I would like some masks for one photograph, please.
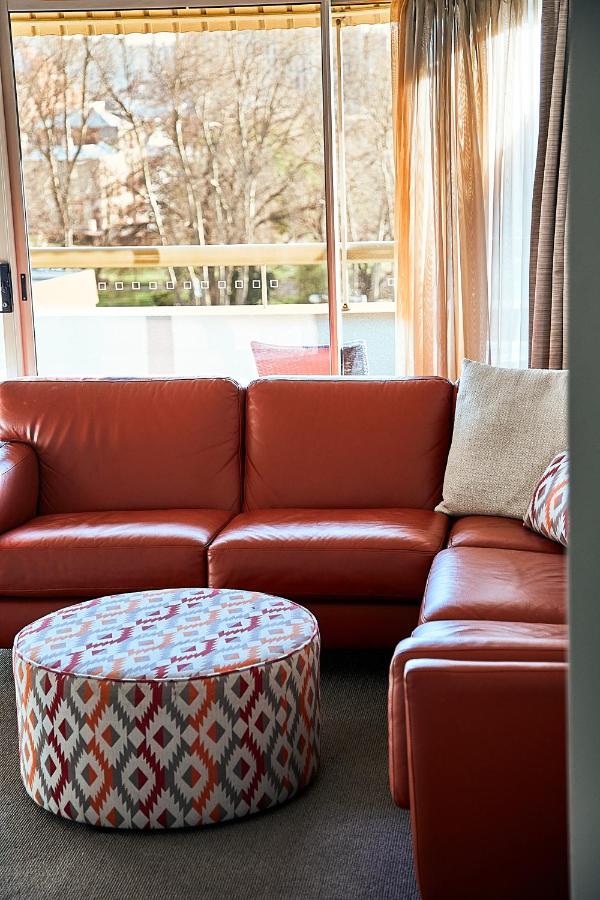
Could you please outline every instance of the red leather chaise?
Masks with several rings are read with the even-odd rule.
[[[568,639],[566,621],[566,556],[561,546],[526,530],[520,521],[490,517],[466,517],[453,524],[446,548],[433,561],[421,609],[419,627],[397,646],[390,669],[389,708],[389,766],[392,795],[398,806],[410,807],[416,867],[423,900],[502,900],[506,898],[564,898],[568,897],[565,702]]]

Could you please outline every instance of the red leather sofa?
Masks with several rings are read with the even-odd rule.
[[[0,528],[0,642],[7,647],[20,626],[59,606],[115,592],[185,585],[256,588],[300,600],[318,614],[325,644],[341,646],[391,646],[415,627],[430,564],[447,539],[448,519],[432,510],[440,496],[451,431],[453,387],[441,378],[385,382],[324,379],[257,381],[244,390],[228,379],[23,380],[0,383]]]
[[[379,381],[323,378],[258,380],[244,390],[228,379],[184,379],[24,380],[0,383],[0,645],[9,646],[18,628],[53,609],[103,594],[173,586],[238,587],[265,591],[298,600],[317,614],[325,646],[396,647],[390,670],[389,711],[390,784],[395,803],[411,808],[416,865],[423,898],[566,897],[566,802],[564,694],[567,645],[565,554],[560,546],[526,530],[519,521],[474,515],[453,521],[433,509],[439,501],[451,437],[455,390],[449,382],[435,378]]]

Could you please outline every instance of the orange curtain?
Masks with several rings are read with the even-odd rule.
[[[407,374],[458,377],[463,358],[508,365],[527,364],[527,278],[531,201],[537,132],[529,114],[537,112],[538,96],[532,84],[538,67],[530,35],[518,29],[535,24],[540,0],[394,0],[391,13],[396,183],[397,354],[399,370]]]

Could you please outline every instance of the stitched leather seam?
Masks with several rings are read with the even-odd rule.
[[[294,599],[301,598],[306,601],[336,605],[338,603],[343,604],[350,600],[364,603],[370,606],[375,602],[381,601],[380,605],[393,610],[399,603],[414,610],[419,608],[419,597],[388,593],[381,589],[376,590],[370,595],[364,590],[358,593],[329,593],[314,590],[306,591],[294,588],[287,591]],[[209,559],[208,586],[213,589],[227,589],[227,584],[215,584],[214,572],[211,573],[210,561]]]
[[[107,587],[86,587],[78,585],[47,589],[42,597],[39,590],[24,591],[14,590],[0,595],[0,602],[4,602],[8,598],[14,598],[18,600],[30,598],[35,598],[42,603],[46,600],[56,596],[66,595],[67,599],[97,599],[102,596],[109,596],[124,593],[137,593],[142,591],[161,590],[180,590],[179,586],[170,585],[157,588],[150,586],[145,588],[133,587],[127,589]],[[202,585],[198,585],[201,590],[206,588]],[[78,590],[82,593],[72,593]],[[196,586],[189,589],[194,590]]]
[[[19,467],[22,463],[27,462],[30,458],[27,454],[7,469],[2,470],[0,473],[0,480],[3,480],[9,476],[12,471],[13,473],[15,469]],[[1,445],[6,447],[6,444]]]
[[[429,659],[428,653],[446,653],[450,655],[441,657],[435,656],[430,658],[446,660],[450,662],[457,661],[457,657],[467,656],[471,654],[483,654],[503,652],[543,654],[547,653],[566,652],[568,642],[566,637],[550,639],[541,637],[537,639],[544,646],[538,647],[527,644],[514,645],[508,644],[499,644],[492,647],[483,645],[460,648],[428,644],[411,647],[406,651],[402,651],[393,658],[402,660],[402,664],[398,664],[395,668],[400,668],[399,677],[404,678],[404,667],[407,662],[413,659]],[[481,662],[497,662],[497,660],[478,659],[472,661]],[[560,640],[560,645],[551,647],[550,642]],[[523,660],[500,660],[506,662]]]
[[[387,547],[382,548],[350,546],[338,547],[315,547],[303,546],[297,547],[284,544],[278,547],[238,547],[227,544],[222,544],[214,543],[210,549],[215,549],[223,552],[234,551],[238,554],[240,551],[247,552],[258,552],[281,553],[282,551],[303,552],[323,552],[340,551],[347,552],[351,551],[358,552],[369,552],[412,553],[430,556],[435,556],[437,549],[426,550],[398,547],[393,548]]]
[[[0,554],[4,553],[20,551],[31,553],[46,552],[58,553],[65,552],[71,553],[79,551],[88,552],[92,551],[111,552],[116,550],[129,552],[152,551],[171,549],[176,550],[190,550],[194,551],[200,549],[205,550],[208,544],[199,542],[195,545],[191,544],[160,545],[142,546],[132,544],[131,546],[115,546],[105,543],[104,547],[84,547],[78,546],[62,547],[56,546],[48,547],[38,546],[24,547],[0,546]]]

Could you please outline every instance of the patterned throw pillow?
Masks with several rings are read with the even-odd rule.
[[[535,490],[527,512],[524,518],[525,525],[548,538],[566,546],[568,542],[568,502],[569,484],[568,465],[569,453],[565,451],[555,456],[542,476]]]

